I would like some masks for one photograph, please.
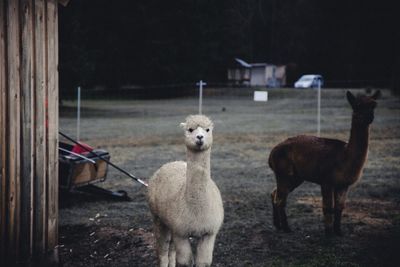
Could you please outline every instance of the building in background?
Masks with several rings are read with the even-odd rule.
[[[277,65],[265,63],[248,63],[241,59],[235,57],[235,61],[233,65],[229,67],[227,73],[228,77],[228,81],[233,85],[255,86],[270,87],[282,87],[286,85],[286,65],[281,65],[277,66]]]
[[[247,86],[250,85],[251,73],[251,65],[242,60],[238,58],[235,58],[235,60],[232,65],[228,68],[227,74],[228,76],[228,80],[230,84],[238,86],[243,85]]]

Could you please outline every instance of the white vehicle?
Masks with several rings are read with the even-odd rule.
[[[323,77],[320,75],[314,74],[310,74],[308,75],[304,75],[300,77],[300,79],[295,82],[294,87],[297,88],[318,88],[318,86],[323,86]]]

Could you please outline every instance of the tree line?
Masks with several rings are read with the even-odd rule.
[[[202,79],[212,82],[226,82],[226,68],[231,65],[235,56],[250,62],[263,62],[288,65],[295,75],[289,77],[290,82],[302,73],[321,73],[332,86],[352,86],[380,86],[398,88],[400,63],[397,21],[393,1],[384,2],[356,0],[352,1],[284,0],[181,0],[170,1],[150,0],[119,0],[115,1],[95,0],[71,0],[67,8],[60,7],[59,17],[60,61],[60,89],[69,90],[79,85],[88,87],[101,86],[113,89],[126,85],[159,85],[191,82]]]

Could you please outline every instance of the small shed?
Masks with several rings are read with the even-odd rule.
[[[277,87],[281,87],[286,85],[286,66],[283,65],[279,66],[273,64],[263,63],[251,63],[251,75],[250,86],[258,86]]]
[[[241,84],[242,85],[274,87],[280,87],[286,85],[286,66],[284,65],[277,66],[277,65],[265,63],[248,63],[241,59],[235,58],[236,63],[237,61],[236,67],[232,67],[228,68],[228,80],[232,83],[237,85]]]
[[[236,57],[233,63],[228,69],[227,74],[228,80],[231,84],[236,85],[249,85],[250,83],[251,71],[251,65],[240,59]]]
[[[43,265],[56,264],[58,260],[57,246],[58,242],[58,1],[66,5],[67,0],[0,0],[0,171],[0,266],[29,265]]]

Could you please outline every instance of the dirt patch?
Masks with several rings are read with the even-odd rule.
[[[155,258],[153,254],[153,240],[152,233],[147,231],[142,228],[134,229],[121,229],[114,227],[104,227],[95,222],[92,226],[83,225],[65,226],[60,228],[60,243],[59,247],[61,263],[62,261],[64,266],[119,266],[123,265],[128,266],[155,266]],[[77,247],[76,243],[80,244]]]

